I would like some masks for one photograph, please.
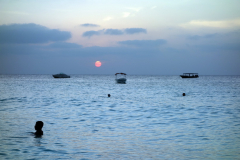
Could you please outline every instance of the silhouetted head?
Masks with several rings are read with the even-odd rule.
[[[112,95],[108,94],[108,98],[109,97]]]
[[[181,94],[184,96],[185,96],[185,93]]]
[[[42,126],[43,128],[44,123],[41,121],[37,121],[35,125],[35,130],[36,130],[35,134],[38,135],[43,135]]]

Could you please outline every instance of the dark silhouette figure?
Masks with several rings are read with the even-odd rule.
[[[42,126],[43,128],[44,123],[41,121],[37,121],[35,125],[35,128],[36,132],[34,133],[36,136],[40,136],[43,135]]]
[[[185,96],[185,93],[181,94],[184,96]]]
[[[108,94],[108,98],[109,97],[112,95]]]

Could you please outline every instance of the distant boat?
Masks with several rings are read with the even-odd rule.
[[[70,78],[70,76],[63,73],[58,73],[60,74],[57,74],[51,75],[55,78]]]
[[[183,75],[179,75],[183,78],[198,78],[198,76],[199,78],[198,73],[183,73]]]
[[[126,84],[126,79],[127,81],[126,77],[126,74],[124,73],[116,73],[115,75],[115,79],[116,83]]]

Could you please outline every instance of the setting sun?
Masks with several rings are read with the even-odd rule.
[[[100,67],[101,66],[101,62],[100,61],[96,61],[95,64],[96,67]]]

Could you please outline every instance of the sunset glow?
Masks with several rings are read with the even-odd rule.
[[[240,14],[239,10],[240,0],[213,0],[209,1],[199,0],[149,0],[145,1],[133,0],[105,0],[104,3],[99,0],[74,0],[70,3],[66,0],[52,1],[46,0],[22,1],[0,0],[0,74],[51,74],[60,72],[79,74],[112,74],[120,71],[135,75],[179,75],[186,72],[198,73],[201,75],[240,75]]]
[[[100,67],[101,66],[101,62],[100,61],[96,61],[95,64],[96,67]]]

